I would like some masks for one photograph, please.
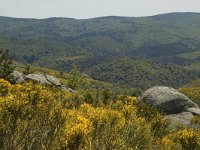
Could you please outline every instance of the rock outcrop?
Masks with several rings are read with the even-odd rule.
[[[200,117],[200,110],[198,106],[198,105],[193,102],[187,97],[183,94],[172,88],[168,87],[156,86],[158,87],[153,87],[144,92],[139,99],[138,103],[144,103],[151,107],[156,109],[162,113],[163,113],[165,118],[169,119],[169,120],[172,124],[176,124],[189,125],[193,116],[195,115],[199,115]]]
[[[45,75],[41,74],[30,74],[25,76],[25,80],[30,80],[37,81],[42,84],[47,85],[51,85],[51,81],[50,83],[46,78]]]
[[[44,85],[52,85],[58,87],[59,87],[64,90],[68,91],[72,93],[76,93],[76,91],[61,84],[59,80],[55,77],[54,76],[40,73],[35,73],[26,75],[26,77],[23,73],[16,71],[15,71],[11,74],[12,78],[12,82],[15,83],[21,83],[27,81],[36,81]]]
[[[61,84],[59,80],[53,76],[49,75],[41,74],[29,74],[27,75],[26,75],[24,79],[27,80],[32,80],[37,81],[42,84],[46,85],[50,85],[61,86]]]

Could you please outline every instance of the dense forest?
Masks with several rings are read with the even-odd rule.
[[[190,82],[191,80],[198,79],[199,76],[200,78],[200,73],[196,71],[193,71],[185,69],[176,65],[169,64],[165,65],[151,62],[146,60],[136,59],[124,58],[120,58],[112,61],[111,62],[103,63],[94,67],[90,69],[90,72],[91,76],[95,77],[95,79],[102,80],[109,82],[128,85],[130,86],[139,88],[144,90],[149,88],[152,86],[165,85],[175,87],[180,87],[180,86]]]

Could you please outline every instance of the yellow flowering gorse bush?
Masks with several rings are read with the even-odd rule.
[[[42,84],[30,83],[18,84],[12,85],[8,82],[0,78],[0,149],[18,149],[22,150],[31,149],[52,150],[56,149],[65,150],[93,150],[100,149],[104,150],[109,149],[116,149],[122,150],[126,149],[130,150],[141,149],[178,149],[199,149],[200,147],[199,118],[196,118],[193,122],[196,126],[189,129],[168,130],[168,122],[157,112],[145,106],[138,106],[136,97],[128,96],[118,96],[112,99],[110,97],[109,102],[100,107],[85,103],[82,95],[78,94],[72,94],[66,91],[56,88],[40,85]]]

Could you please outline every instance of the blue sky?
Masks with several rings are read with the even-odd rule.
[[[60,17],[64,17],[81,19],[97,17],[104,16],[128,16],[132,17],[141,16],[148,16],[165,13],[174,12],[200,12],[200,0],[0,0],[0,16],[5,16],[25,18],[37,18]]]

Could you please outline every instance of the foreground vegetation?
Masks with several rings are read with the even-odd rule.
[[[200,148],[200,134],[199,130],[200,124],[200,118],[195,118],[190,127],[180,127],[175,130],[170,129],[168,121],[163,118],[157,111],[151,109],[144,105],[137,105],[136,101],[136,97],[119,95],[112,98],[108,96],[96,99],[94,96],[92,100],[90,96],[81,94],[80,92],[73,94],[63,90],[30,82],[28,83],[11,85],[8,81],[0,78],[0,149],[7,150],[13,149],[11,150],[44,149],[67,149],[72,150],[89,149],[93,150],[102,149],[163,149],[177,149],[196,150]]]

